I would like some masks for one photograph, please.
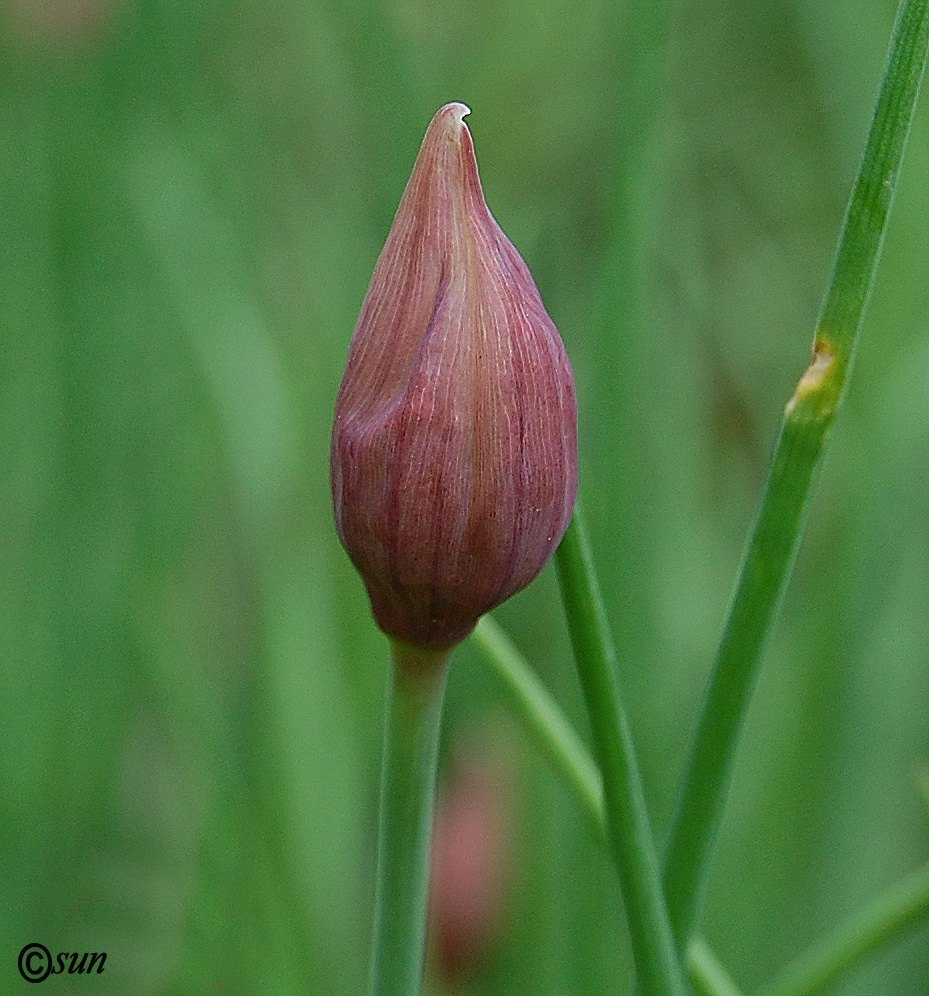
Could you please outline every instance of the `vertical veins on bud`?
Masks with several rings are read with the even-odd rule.
[[[484,199],[463,103],[443,106],[429,126],[359,316],[337,402],[331,454],[333,502],[339,536],[367,585],[376,619],[388,634],[418,647],[450,647],[469,634],[479,616],[530,582],[550,557],[570,521],[577,489],[576,403],[572,371],[558,332],[545,310],[528,268],[493,218]]]

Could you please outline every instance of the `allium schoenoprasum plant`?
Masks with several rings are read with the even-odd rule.
[[[686,990],[723,996],[925,996],[929,989],[928,845],[929,728],[929,334],[929,101],[918,100],[904,162],[899,155],[921,70],[926,5],[888,0],[462,0],[231,0],[5,0],[0,6],[0,996],[42,993],[41,974],[56,996],[348,996],[396,984],[427,996],[611,996]],[[430,121],[443,108],[408,196],[403,196]],[[395,731],[385,767],[385,713]]]
[[[485,203],[463,103],[441,107],[429,126],[358,320],[336,405],[331,461],[333,503],[339,536],[365,582],[376,620],[391,640],[391,682],[384,767],[372,985],[375,993],[417,992],[422,977],[434,783],[446,673],[452,649],[470,635],[481,616],[529,584],[550,559],[572,519],[578,486],[577,408],[573,373],[563,344],[523,260],[497,224]]]

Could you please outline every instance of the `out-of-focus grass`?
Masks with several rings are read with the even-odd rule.
[[[4,0],[0,68],[0,972],[2,992],[32,991],[15,971],[19,949],[33,939],[55,951],[106,950],[106,972],[86,985],[102,993],[263,993],[356,993],[364,985],[386,651],[330,523],[326,460],[332,403],[357,309],[428,119],[444,101],[466,100],[489,204],[527,259],[577,367],[582,419],[583,487],[657,826],[663,824],[780,412],[807,360],[811,331],[892,21],[892,2],[682,3],[674,9],[665,74],[644,134],[627,151],[625,9],[603,4],[221,4],[112,1],[68,21],[64,4]],[[919,111],[855,375],[754,706],[712,886],[706,934],[749,991],[815,934],[925,856],[929,832],[912,776],[929,752],[929,600],[927,260],[929,140]],[[610,915],[617,896],[609,866],[565,792],[516,734],[499,734],[495,688],[468,647],[453,665],[445,752],[450,760],[476,737],[516,753],[512,890],[503,924],[469,991],[486,994],[617,992],[629,957]],[[572,716],[582,714],[553,579],[549,572],[499,616]],[[843,993],[924,994],[929,974],[925,928],[850,980]],[[638,322],[619,329],[603,317],[625,313],[635,279]],[[618,242],[634,256],[617,268],[610,252]]]

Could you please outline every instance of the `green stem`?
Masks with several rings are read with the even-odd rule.
[[[484,617],[475,630],[474,639],[483,651],[485,659],[502,684],[510,705],[529,735],[580,804],[597,839],[608,849],[610,844],[603,798],[602,778],[590,753],[551,694],[540,681],[528,663],[502,629],[489,617]],[[691,979],[706,996],[737,996],[735,988],[711,990],[712,980],[724,978],[726,974],[706,944],[699,938],[693,942],[700,947],[688,951],[688,968]]]
[[[489,617],[484,617],[477,626],[473,638],[483,652],[486,661],[501,683],[510,705],[529,735],[580,804],[597,839],[608,849],[609,839],[600,774],[588,750],[551,694],[540,681],[528,663],[502,629]],[[687,955],[689,976],[697,991],[707,996],[741,996],[730,980],[728,990],[725,984],[728,976],[705,942],[696,937]]]
[[[677,939],[683,946],[694,928],[747,709],[768,635],[779,609],[804,525],[813,483],[827,437],[846,386],[879,256],[925,63],[929,26],[926,0],[904,0],[898,15],[880,93],[860,169],[848,207],[830,283],[815,336],[813,360],[787,406],[769,476],[720,645],[683,779],[669,837],[664,881],[669,911]]]
[[[621,700],[615,653],[594,571],[591,554],[578,508],[556,555],[560,583],[580,679],[587,705],[603,782],[609,842],[620,879],[635,963],[644,996],[682,996],[686,991],[682,969],[677,956],[661,886],[660,871],[629,724]]]
[[[607,834],[601,775],[587,748],[548,690],[543,686],[519,651],[505,633],[488,615],[479,621],[472,638],[483,650],[485,658],[502,684],[512,708],[535,743],[580,803],[596,836],[606,844]]]
[[[760,991],[759,996],[815,996],[826,991],[834,983],[885,943],[897,937],[929,914],[929,864],[928,862],[889,889],[885,893],[790,964],[768,985]]]
[[[417,996],[422,985],[431,841],[438,748],[448,655],[425,653],[392,643],[392,664],[388,703],[382,785],[375,917],[370,996]]]

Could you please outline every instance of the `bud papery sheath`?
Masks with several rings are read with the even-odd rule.
[[[443,106],[430,124],[367,293],[353,337],[337,401],[331,451],[331,479],[337,532],[367,587],[376,621],[391,638],[419,648],[443,651],[469,635],[479,617],[528,584],[549,560],[570,522],[577,493],[577,410],[573,374],[560,335],[546,312],[528,268],[485,204],[463,103]]]

